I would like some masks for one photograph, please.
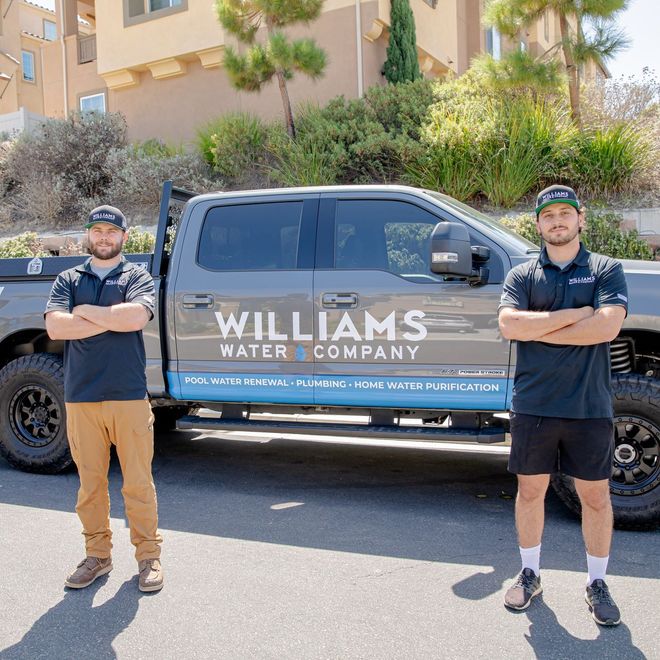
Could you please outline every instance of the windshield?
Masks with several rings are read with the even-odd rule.
[[[501,224],[492,218],[473,208],[447,195],[429,190],[425,190],[425,192],[457,211],[462,215],[466,215],[479,221],[486,225],[493,233],[498,234],[509,239],[513,238],[524,246],[524,251],[529,252],[539,252],[540,248],[514,231]]]

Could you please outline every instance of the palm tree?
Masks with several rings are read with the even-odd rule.
[[[615,22],[616,16],[628,6],[628,0],[489,0],[484,13],[484,24],[496,27],[503,34],[513,39],[519,36],[521,31],[543,17],[547,11],[558,17],[560,26],[560,40],[537,58],[538,62],[550,64],[558,52],[562,52],[568,80],[569,94],[572,116],[577,125],[581,125],[579,67],[589,62],[601,63],[628,46],[629,42],[622,31],[616,28]],[[511,60],[511,69],[516,69],[515,54],[504,56]]]

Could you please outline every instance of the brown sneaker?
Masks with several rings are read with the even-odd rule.
[[[145,592],[151,592],[160,590],[163,586],[163,573],[161,564],[159,559],[146,559],[138,562],[139,574],[139,590]]]
[[[65,586],[71,588],[78,589],[86,587],[99,577],[110,572],[113,567],[111,558],[100,558],[88,556],[78,564],[76,570],[65,579]]]

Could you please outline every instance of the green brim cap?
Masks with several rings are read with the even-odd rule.
[[[538,215],[542,209],[553,203],[565,203],[570,205],[579,210],[580,204],[575,192],[571,187],[560,185],[553,185],[540,192],[537,198],[535,213]]]

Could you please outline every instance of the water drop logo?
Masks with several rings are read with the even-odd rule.
[[[306,359],[306,352],[304,348],[301,344],[299,344],[296,349],[295,353],[295,357],[296,361],[305,361]]]

